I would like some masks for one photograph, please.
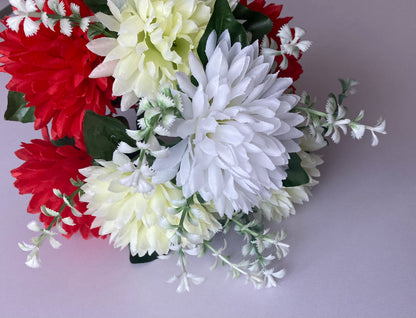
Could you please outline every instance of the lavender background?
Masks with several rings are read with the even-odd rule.
[[[308,29],[307,39],[313,40],[313,46],[302,59],[305,73],[297,85],[300,91],[306,88],[324,104],[327,93],[339,90],[337,77],[354,77],[361,83],[358,94],[346,100],[353,115],[365,107],[367,122],[374,123],[379,116],[386,118],[388,133],[377,148],[371,148],[369,135],[359,142],[345,137],[340,145],[332,145],[322,152],[326,162],[322,169],[321,184],[315,188],[310,203],[298,207],[297,215],[280,224],[288,233],[287,241],[292,247],[289,256],[281,263],[289,273],[276,289],[257,290],[240,280],[226,279],[227,268],[208,271],[213,258],[191,259],[191,272],[205,275],[207,279],[203,285],[195,287],[190,294],[175,294],[176,286],[164,283],[170,276],[178,272],[174,259],[142,265],[131,265],[128,261],[128,250],[120,251],[109,246],[107,241],[96,239],[85,241],[78,236],[64,243],[59,251],[46,246],[41,252],[43,267],[37,271],[24,266],[26,254],[18,249],[17,242],[32,237],[25,225],[34,218],[25,212],[29,196],[19,196],[8,171],[22,164],[13,154],[21,142],[40,137],[40,132],[32,130],[32,125],[1,121],[0,128],[2,155],[0,165],[2,218],[0,224],[0,317],[162,317],[333,317],[416,317],[416,258],[415,254],[416,230],[416,174],[414,164],[416,156],[414,124],[416,114],[415,95],[416,68],[414,63],[416,24],[414,18],[415,0],[296,0],[284,2],[283,14],[295,16],[291,24]],[[4,111],[6,103],[6,75],[0,74],[0,100]],[[239,253],[236,247],[231,253]]]

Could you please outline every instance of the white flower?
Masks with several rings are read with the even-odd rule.
[[[280,50],[278,50],[278,45],[275,40],[264,36],[261,46],[262,48],[262,54],[267,55],[275,56],[277,55],[282,56],[282,61],[279,66],[280,69],[285,70],[288,68],[288,59],[286,55],[292,55],[298,60],[301,52],[306,52],[312,44],[310,41],[302,40],[304,41],[299,40],[306,34],[305,30],[299,27],[294,27],[294,38],[292,35],[292,31],[288,24],[284,24],[276,35],[280,38]]]
[[[117,247],[123,248],[129,245],[132,254],[142,256],[148,253],[166,254],[169,250],[171,244],[170,239],[176,232],[169,226],[162,226],[161,220],[167,220],[168,224],[175,225],[180,223],[181,213],[172,213],[184,199],[181,191],[169,182],[163,184],[153,185],[147,180],[152,190],[139,192],[141,188],[137,186],[136,180],[130,183],[129,177],[133,176],[137,170],[128,168],[128,157],[116,151],[112,162],[97,160],[101,166],[93,166],[79,170],[86,178],[82,189],[85,193],[81,197],[81,201],[88,202],[88,209],[86,213],[96,217],[91,227],[100,227],[99,231],[100,235],[110,235],[110,241]],[[191,215],[184,222],[184,227],[187,232],[198,237],[200,241],[211,239],[213,234],[219,230],[221,226],[210,211],[200,204],[193,204],[191,208]],[[185,239],[183,245],[190,244]]]
[[[267,220],[274,220],[278,222],[281,222],[283,218],[286,218],[296,213],[294,204],[302,204],[309,201],[310,191],[312,187],[318,184],[318,180],[313,179],[320,176],[320,172],[316,166],[323,164],[323,160],[317,155],[304,151],[300,151],[298,154],[301,159],[301,167],[305,170],[309,177],[309,182],[304,185],[292,187],[283,187],[277,190],[273,190],[270,199],[260,201],[259,205],[259,209],[263,216],[265,216]],[[305,149],[302,144],[302,149]]]
[[[378,137],[375,133],[386,134],[386,122],[380,118],[377,123],[376,126],[372,127],[370,126],[366,126],[367,129],[370,130],[370,131],[372,135],[372,146],[377,146],[379,142]]]
[[[176,175],[176,183],[183,188],[184,196],[188,197],[197,192],[207,201],[212,200],[221,215],[231,216],[236,211],[241,210],[246,213],[259,203],[259,198],[269,199],[272,189],[279,189],[287,175],[285,171],[290,153],[301,150],[295,140],[303,135],[294,127],[305,119],[290,111],[298,101],[298,97],[294,95],[284,95],[283,93],[293,82],[288,78],[277,78],[275,74],[268,74],[274,58],[259,56],[258,43],[242,48],[239,42],[232,46],[228,32],[224,32],[216,47],[217,39],[214,31],[208,39],[206,52],[208,59],[206,70],[194,55],[190,53],[189,60],[192,75],[198,82],[198,86],[194,85],[185,73],[178,72],[176,76],[182,92],[175,92],[181,96],[183,106],[182,119],[177,119],[171,129],[171,135],[182,137],[182,141],[170,149],[168,158],[158,158],[152,166],[156,174],[153,182],[161,182],[172,179]]]
[[[141,96],[154,96],[161,84],[175,81],[175,71],[182,71],[189,74],[188,57],[189,52],[195,51],[211,15],[210,1],[196,0],[130,0],[122,1],[118,6],[110,0],[108,4],[113,16],[97,13],[97,17],[107,28],[118,33],[117,39],[107,38],[98,38],[88,44],[88,48],[95,53],[106,57],[102,63],[89,76],[96,77],[113,76],[115,79],[113,87],[113,95],[122,96],[121,109],[126,110],[136,103]]]
[[[14,31],[18,32],[21,22],[23,21],[23,29],[26,36],[31,36],[37,33],[41,20],[35,21],[29,16],[34,12],[38,12],[37,2],[36,4],[34,0],[9,0],[11,5],[16,8],[13,12],[15,16],[9,17],[6,21],[9,28]]]
[[[288,24],[282,26],[277,35],[278,35],[281,41],[281,51],[289,55],[293,55],[297,59],[299,58],[300,52],[306,52],[312,44],[310,41],[305,40],[301,41],[300,39],[306,34],[305,30],[299,27],[294,27],[294,36],[292,36],[292,32]]]
[[[331,96],[326,103],[327,120],[328,126],[328,130],[324,136],[330,136],[335,143],[339,143],[341,136],[338,127],[345,135],[347,132],[347,128],[351,121],[350,119],[345,118],[346,114],[346,109],[341,105],[337,105],[336,100]]]

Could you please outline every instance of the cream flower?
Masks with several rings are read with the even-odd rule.
[[[97,17],[107,28],[118,33],[118,38],[99,38],[92,41],[88,44],[88,48],[95,53],[102,56],[106,56],[103,62],[91,73],[90,77],[100,77],[113,76],[115,79],[113,87],[113,95],[122,96],[121,109],[126,110],[136,103],[141,96],[152,96],[158,92],[161,84],[175,82],[175,74],[178,70],[189,74],[188,58],[189,52],[195,51],[211,15],[211,1],[203,0],[126,0],[118,1],[118,6],[110,0],[108,4],[113,16],[98,13]]]
[[[132,254],[141,256],[155,252],[159,254],[165,254],[169,251],[171,244],[170,240],[175,231],[164,225],[178,225],[182,213],[172,213],[184,200],[182,192],[169,182],[156,185],[147,193],[138,192],[139,188],[135,183],[131,186],[122,185],[134,174],[134,169],[126,169],[127,156],[116,151],[112,161],[97,160],[101,166],[93,166],[79,170],[86,178],[82,189],[84,193],[81,197],[81,201],[89,203],[87,213],[96,217],[91,227],[100,227],[99,231],[100,235],[110,235],[110,242],[116,247],[124,248],[129,245]],[[211,211],[201,204],[197,203],[191,206],[191,216],[185,220],[184,227],[192,238],[192,242],[184,240],[182,245],[191,244],[198,241],[211,239],[213,234],[219,230],[221,226]]]
[[[269,220],[275,220],[279,222],[283,219],[295,214],[295,208],[294,204],[302,204],[309,201],[309,198],[311,194],[311,188],[319,183],[315,178],[320,176],[320,172],[317,168],[317,166],[322,164],[323,160],[318,155],[310,153],[301,150],[298,154],[301,159],[301,165],[309,176],[309,183],[300,186],[290,187],[284,187],[272,191],[272,194],[269,200],[262,200],[259,204],[259,212]]]
[[[231,216],[236,211],[248,212],[259,203],[259,198],[268,199],[272,190],[281,188],[284,181],[290,152],[298,152],[300,148],[295,140],[304,135],[294,127],[305,119],[301,116],[290,111],[298,101],[298,96],[282,94],[293,82],[288,78],[279,78],[269,72],[273,62],[273,57],[259,56],[258,43],[242,48],[239,42],[232,46],[228,32],[223,32],[218,44],[214,31],[207,40],[207,52],[208,62],[205,69],[192,53],[189,58],[192,75],[198,82],[198,87],[183,73],[177,73],[178,83],[182,92],[177,92],[181,97],[183,105],[183,119],[177,119],[170,130],[172,136],[180,136],[183,140],[172,148],[167,158],[157,158],[152,167],[157,172],[153,182],[161,182],[172,179],[177,172],[176,183],[181,186],[186,198],[197,192],[207,201],[212,200],[221,215]]]

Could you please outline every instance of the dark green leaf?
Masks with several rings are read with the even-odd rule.
[[[178,137],[172,137],[162,136],[158,136],[158,140],[160,144],[161,145],[167,147],[172,147],[181,141],[181,140],[183,140]]]
[[[287,173],[287,177],[283,182],[283,186],[288,187],[292,187],[301,185],[306,184],[309,182],[309,177],[305,171],[301,166],[301,158],[295,153],[291,153],[290,156],[288,168],[286,171]]]
[[[227,0],[216,0],[213,12],[206,29],[200,41],[197,49],[198,55],[203,65],[207,65],[207,57],[205,52],[206,44],[208,38],[212,31],[216,31],[218,37],[226,30],[230,32],[231,43],[240,42],[243,47],[248,45],[247,35],[245,30],[243,26],[237,21],[232,12],[229,5]]]
[[[103,24],[99,22],[95,22],[93,27],[90,26],[87,31],[87,35],[89,40],[92,40],[97,36],[102,34],[102,32],[101,30],[105,29],[104,25]]]
[[[111,15],[111,11],[109,9],[107,5],[107,0],[84,0],[84,2],[94,13],[101,12],[102,12],[106,14]]]
[[[75,142],[73,137],[70,137],[72,138],[65,136],[67,137],[65,137],[61,139],[55,140],[51,140],[52,144],[58,147],[64,146],[67,145],[75,146]]]
[[[120,141],[123,141],[134,147],[136,142],[127,135],[125,125],[117,119],[106,116],[99,115],[92,111],[87,110],[85,116],[83,124],[84,139],[87,151],[92,158],[97,159],[112,160],[112,156]]]
[[[114,117],[114,118],[120,121],[125,127],[125,128],[129,128],[129,123],[127,119],[123,116],[118,116]]]
[[[236,19],[245,21],[243,24],[244,28],[252,34],[252,38],[251,41],[252,43],[257,40],[260,40],[273,29],[273,22],[265,15],[259,12],[253,11],[246,7],[240,4],[239,3],[233,12]]]
[[[24,123],[31,122],[35,121],[34,111],[34,107],[26,107],[27,103],[24,97],[23,93],[12,91],[8,91],[8,102],[6,111],[4,115],[4,119],[12,121],[18,121]]]
[[[130,252],[130,261],[132,264],[147,263],[155,260],[158,258],[158,254],[155,252],[150,255],[148,253],[141,257],[137,255],[133,256]]]

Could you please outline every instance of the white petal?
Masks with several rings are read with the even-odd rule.
[[[104,62],[96,66],[92,71],[89,76],[90,78],[94,78],[107,77],[112,76],[114,72],[114,70],[118,62],[118,60],[113,60],[115,61]]]
[[[51,236],[49,236],[49,242],[51,246],[55,249],[58,249],[62,244],[55,239]]]
[[[24,16],[12,16],[7,19],[6,22],[9,28],[14,31],[17,32],[19,31],[19,27],[21,22],[24,18]]]
[[[41,232],[42,230],[42,229],[36,221],[31,221],[27,226],[28,229],[35,232]]]
[[[24,32],[26,36],[31,36],[37,33],[37,32],[39,28],[39,23],[34,21],[33,20],[29,18],[25,18],[24,21],[23,25],[24,29]]]
[[[120,28],[120,22],[116,21],[118,20],[112,16],[108,15],[105,14],[101,12],[97,12],[96,15],[97,19],[105,26],[110,30],[112,31],[119,32]]]
[[[67,36],[71,36],[73,27],[69,19],[61,19],[60,22],[60,32],[65,35]]]
[[[121,108],[122,111],[126,111],[137,103],[139,100],[138,96],[133,92],[129,92],[123,95],[122,94],[121,105],[120,104]]]
[[[65,224],[72,226],[76,225],[75,224],[72,218],[70,217],[66,217],[62,219],[62,222]]]

